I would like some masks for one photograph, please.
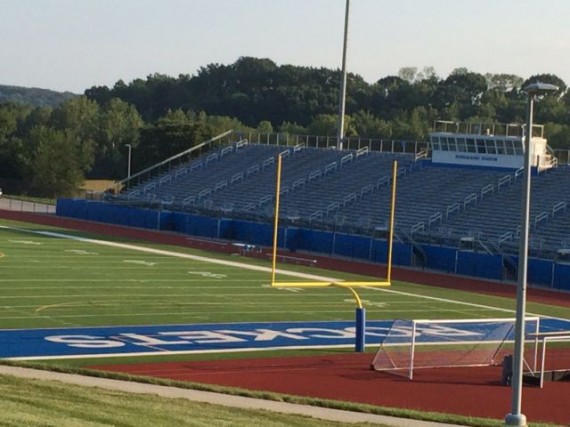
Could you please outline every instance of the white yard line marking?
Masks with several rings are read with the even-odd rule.
[[[64,306],[82,306],[87,305],[87,304],[79,302],[68,302],[66,303],[60,303],[56,304],[46,305],[39,307],[35,310],[35,313],[38,313],[44,310],[51,309],[49,308],[54,308]]]
[[[146,356],[157,356],[161,353],[153,352],[134,352],[132,353],[118,353],[100,354],[78,355],[48,356],[9,357],[3,360],[17,360],[21,361],[32,360],[62,360],[66,359],[97,358]],[[243,351],[251,352],[281,350],[306,350],[307,346],[285,346],[277,347],[257,348],[249,348],[245,349],[241,348],[235,349],[217,349],[182,351],[172,352],[171,354],[179,355],[228,353],[245,352]],[[354,347],[354,344],[343,345],[322,345],[310,346],[311,349],[320,349],[349,348]]]

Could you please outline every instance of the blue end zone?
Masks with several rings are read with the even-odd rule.
[[[66,328],[19,330],[0,330],[0,358],[40,359],[45,358],[95,357],[137,355],[157,355],[161,353],[181,353],[270,349],[353,346],[355,341],[355,322],[345,322],[301,322],[208,324]],[[481,329],[481,323],[462,324],[460,329],[450,324],[429,338],[433,343],[445,342],[445,335],[461,336],[463,341],[480,341],[482,333],[472,331]],[[392,325],[393,321],[368,321],[366,325],[366,342],[371,345],[378,345]],[[543,318],[540,323],[540,332],[565,331],[570,330],[570,320]]]

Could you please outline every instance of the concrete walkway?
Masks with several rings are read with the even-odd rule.
[[[405,419],[379,415],[368,414],[289,403],[235,396],[218,393],[125,381],[54,372],[49,371],[0,365],[0,374],[32,379],[53,380],[88,387],[97,387],[110,390],[114,390],[142,394],[151,394],[169,398],[182,398],[197,402],[209,403],[219,405],[249,409],[259,409],[282,413],[303,415],[319,419],[349,423],[365,423],[382,424],[394,427],[449,427],[453,425]]]

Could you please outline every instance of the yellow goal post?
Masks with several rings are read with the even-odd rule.
[[[367,281],[276,281],[277,270],[279,217],[280,201],[280,195],[282,172],[282,158],[279,154],[277,157],[275,198],[273,240],[272,257],[271,280],[271,286],[281,288],[291,287],[302,288],[313,288],[333,286],[335,287],[348,288],[353,294],[359,304],[359,299],[356,293],[350,288],[369,287],[386,287],[391,286],[393,244],[395,217],[396,191],[397,177],[397,162],[395,159],[392,164],[392,178],[391,199],[390,214],[388,230],[387,255],[387,267],[385,280]]]

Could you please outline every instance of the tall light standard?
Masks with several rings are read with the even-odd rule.
[[[128,147],[128,160],[127,175],[127,179],[130,179],[131,173],[131,157],[132,145],[130,144],[125,144],[126,147]]]
[[[344,133],[344,121],[346,98],[346,89],[347,73],[346,66],[347,44],[348,28],[349,12],[350,0],[346,0],[345,14],[344,31],[343,44],[341,80],[339,106],[339,110],[337,136],[337,147],[340,151],[343,147]]]
[[[524,177],[522,195],[522,205],[517,288],[516,303],[515,344],[513,358],[512,393],[512,404],[511,411],[505,418],[505,425],[510,426],[527,426],[526,416],[521,413],[523,376],[524,340],[526,301],[527,275],[529,236],[530,200],[531,184],[531,167],[533,115],[534,100],[537,95],[558,90],[557,86],[550,84],[537,82],[530,84],[524,88],[528,95],[526,128],[524,148]]]

